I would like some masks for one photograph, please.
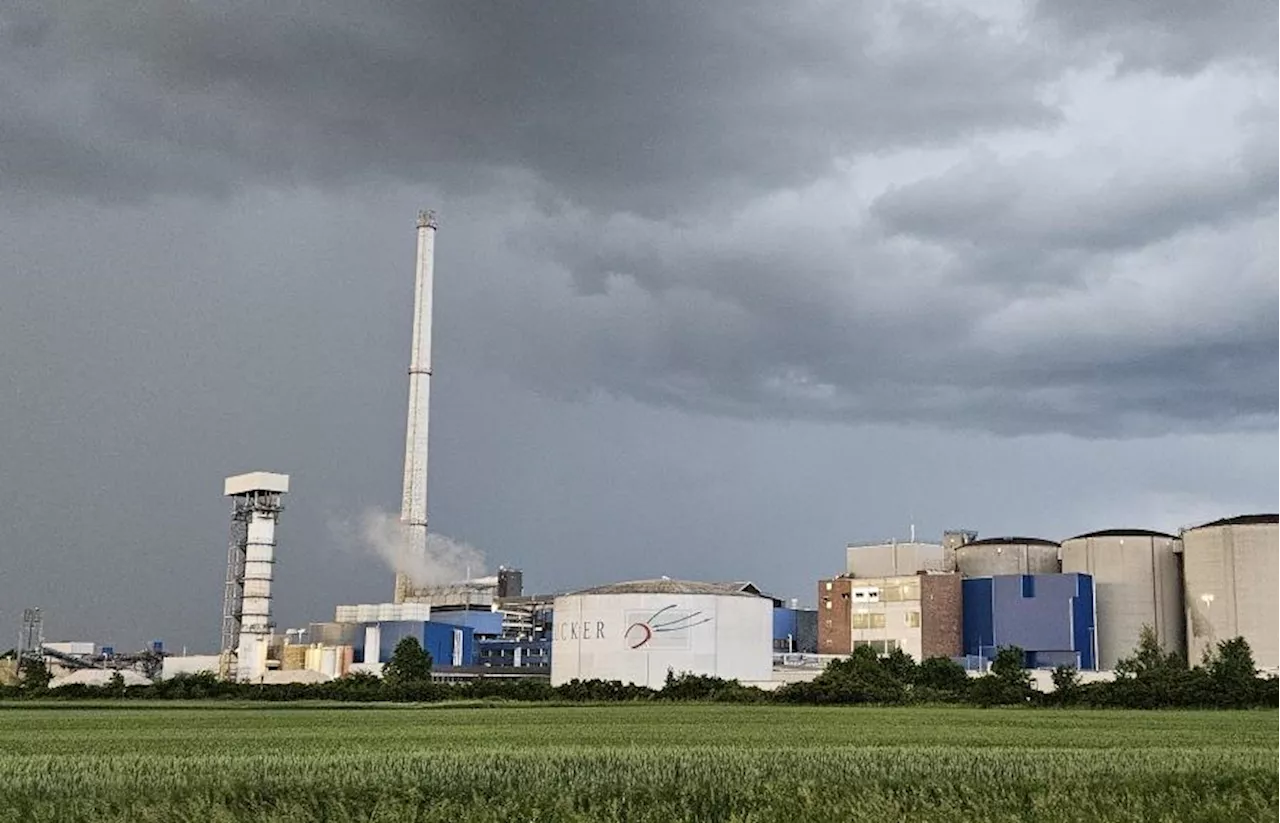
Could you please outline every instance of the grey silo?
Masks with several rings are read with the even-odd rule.
[[[1095,585],[1096,637],[1099,668],[1112,670],[1118,660],[1132,655],[1144,625],[1151,626],[1164,650],[1181,654],[1185,651],[1185,623],[1179,559],[1180,543],[1175,535],[1139,529],[1113,529],[1080,535],[1064,541],[1061,547],[1062,572],[1090,573]]]
[[[1014,574],[1051,574],[1060,572],[1059,543],[1038,538],[1022,537],[996,537],[971,541],[955,549],[956,570],[966,577],[981,577]]]
[[[1206,651],[1221,641],[1241,636],[1249,643],[1256,663],[1261,669],[1275,671],[1280,665],[1280,641],[1277,622],[1277,590],[1280,577],[1280,533],[1277,514],[1259,514],[1228,518],[1186,530],[1181,534],[1184,557],[1184,594],[1188,656],[1191,663],[1198,663]]]

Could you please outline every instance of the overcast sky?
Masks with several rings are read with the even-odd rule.
[[[283,627],[331,618],[334,604],[389,600],[392,574],[351,535],[366,510],[399,508],[417,208],[439,210],[429,511],[432,530],[476,545],[494,565],[522,566],[528,590],[555,591],[645,576],[746,580],[811,604],[818,577],[842,571],[844,543],[961,528],[1053,538],[1118,526],[1166,529],[1277,506],[1277,7],[1274,0],[1005,2],[883,2],[521,3],[323,0],[45,2],[0,7],[0,629],[15,639],[22,607],[43,607],[48,638],[216,650],[229,518],[222,477],[259,468],[293,475],[277,553],[276,617]]]

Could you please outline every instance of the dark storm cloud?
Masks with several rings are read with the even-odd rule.
[[[945,4],[759,4],[201,3],[143,2],[52,5],[0,17],[0,170],[11,194],[137,200],[165,192],[228,197],[248,186],[342,188],[431,183],[456,209],[470,201],[488,247],[468,254],[467,328],[483,329],[467,350],[486,367],[573,398],[604,390],[647,402],[726,415],[915,423],[1010,433],[1062,431],[1096,437],[1271,424],[1276,381],[1274,298],[1275,99],[1275,69],[1227,34],[1266,24],[1274,9],[1143,4],[998,5],[966,12]],[[1134,27],[1152,32],[1155,52],[1122,40]],[[1115,50],[1152,72],[1112,72]]]
[[[1053,68],[1051,61],[990,32],[982,20],[960,10],[939,13],[909,4],[704,4],[276,3],[260,6],[220,3],[131,2],[65,6],[37,17],[14,18],[7,26],[3,122],[10,131],[8,175],[27,186],[62,188],[77,179],[86,193],[109,196],[153,189],[199,191],[237,180],[342,181],[365,176],[474,183],[477,171],[515,169],[530,173],[574,201],[611,210],[684,210],[711,197],[790,185],[819,177],[841,156],[886,145],[933,144],[1002,125],[1044,123],[1054,116],[1034,95]]]

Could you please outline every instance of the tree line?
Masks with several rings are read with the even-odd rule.
[[[42,663],[24,661],[18,686],[0,687],[0,698],[46,698],[71,700],[89,698],[180,700],[218,699],[283,702],[301,700],[365,702],[438,702],[452,700],[494,699],[530,702],[701,701],[806,705],[891,705],[922,704],[1074,706],[1147,709],[1170,708],[1276,708],[1280,700],[1277,677],[1259,677],[1248,642],[1238,637],[1217,643],[1198,665],[1190,666],[1182,656],[1162,650],[1153,631],[1146,627],[1132,656],[1117,663],[1114,681],[1084,683],[1075,668],[1063,665],[1052,671],[1053,692],[1039,692],[1024,665],[1024,651],[1012,646],[999,648],[986,674],[971,678],[960,664],[940,656],[919,663],[899,649],[883,657],[863,646],[847,657],[833,660],[812,681],[789,683],[772,692],[715,677],[669,672],[662,690],[613,681],[575,680],[555,687],[545,680],[481,677],[461,683],[433,682],[431,657],[413,637],[400,641],[381,678],[365,673],[355,673],[323,683],[256,684],[219,681],[212,673],[182,675],[148,685],[127,686],[118,672],[105,686],[71,685],[49,690],[49,676]]]

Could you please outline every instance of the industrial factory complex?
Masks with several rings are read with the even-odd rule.
[[[660,688],[670,672],[716,676],[766,688],[816,675],[827,661],[865,646],[882,655],[899,650],[918,660],[942,656],[961,662],[973,673],[986,670],[999,647],[1020,646],[1030,669],[1066,665],[1106,672],[1131,653],[1148,626],[1163,647],[1196,663],[1216,642],[1243,636],[1264,672],[1280,670],[1276,598],[1280,583],[1280,539],[1276,514],[1240,515],[1167,534],[1138,528],[1113,528],[1056,540],[1027,537],[981,537],[973,531],[947,531],[938,542],[893,541],[845,546],[843,563],[825,577],[815,569],[816,601],[783,598],[726,570],[721,582],[660,579],[610,582],[580,591],[533,594],[524,591],[522,570],[501,567],[491,576],[455,581],[424,581],[396,573],[389,602],[341,605],[309,624],[281,630],[272,619],[272,578],[289,568],[287,545],[277,568],[278,530],[290,488],[289,475],[256,470],[225,479],[223,492],[230,505],[230,529],[219,648],[205,655],[168,655],[158,643],[146,652],[123,656],[93,643],[45,643],[38,609],[26,612],[18,653],[43,656],[64,682],[92,682],[108,671],[126,669],[135,680],[202,672],[251,683],[313,682],[365,671],[379,676],[400,640],[414,637],[433,657],[433,677],[446,681],[480,677],[539,677],[557,684],[594,678]],[[427,476],[435,216],[422,211],[417,222],[416,274],[401,522],[407,555],[427,552]]]

